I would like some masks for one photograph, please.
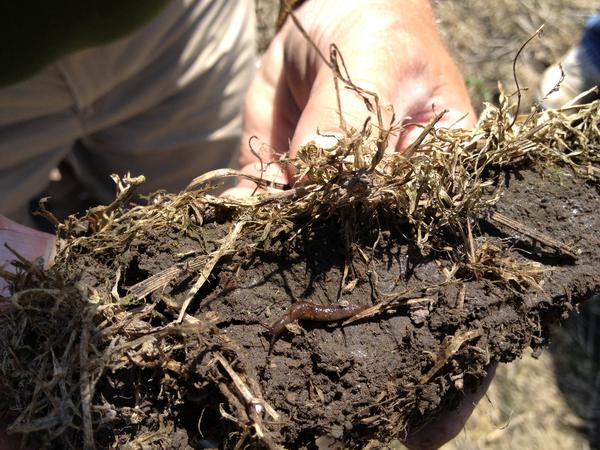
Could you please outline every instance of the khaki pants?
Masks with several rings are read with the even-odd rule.
[[[22,221],[27,202],[47,185],[49,172],[64,158],[69,158],[81,182],[101,202],[111,201],[115,190],[110,174],[145,174],[147,181],[143,188],[146,192],[161,189],[178,191],[196,176],[211,169],[236,166],[241,129],[241,104],[255,67],[255,32],[253,2],[249,0],[174,0],[158,17],[132,35],[108,45],[87,49],[65,57],[32,78],[0,90],[0,214]]]

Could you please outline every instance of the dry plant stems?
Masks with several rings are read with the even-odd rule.
[[[192,188],[179,194],[157,194],[144,206],[132,206],[126,202],[138,180],[130,178],[119,180],[117,199],[110,206],[94,208],[81,218],[71,217],[59,227],[61,244],[54,268],[46,271],[24,261],[16,261],[20,271],[12,283],[13,295],[7,299],[11,307],[0,310],[0,375],[7,389],[0,394],[4,405],[15,405],[18,413],[8,430],[60,440],[67,445],[99,445],[94,433],[111,420],[121,423],[136,419],[132,409],[108,407],[97,387],[111,379],[111,373],[133,366],[141,371],[154,368],[164,371],[166,385],[197,373],[186,354],[197,354],[202,349],[213,353],[230,378],[234,376],[218,352],[236,355],[224,342],[220,331],[207,320],[190,322],[177,320],[188,302],[157,326],[143,320],[156,305],[149,301],[149,295],[185,274],[195,274],[204,284],[222,257],[233,250],[252,252],[253,248],[239,249],[240,235],[253,236],[251,248],[283,233],[291,238],[296,235],[299,219],[325,220],[351,209],[356,216],[373,215],[411,227],[414,246],[424,253],[435,253],[446,269],[447,282],[483,277],[510,284],[518,289],[537,284],[541,270],[533,263],[511,260],[502,249],[477,237],[477,220],[499,220],[492,208],[502,192],[497,182],[498,174],[513,167],[535,166],[540,170],[598,181],[600,158],[599,102],[534,115],[526,123],[519,118],[511,129],[508,99],[504,98],[499,107],[489,105],[473,130],[426,127],[427,134],[410,154],[385,154],[372,171],[366,171],[378,153],[378,135],[372,136],[370,130],[348,130],[334,148],[323,149],[311,142],[299,150],[298,158],[288,161],[306,181],[287,197],[266,193],[246,200],[222,199]],[[233,224],[229,234],[218,239],[214,250],[183,255],[158,283],[148,285],[144,279],[124,293],[116,284],[109,296],[62,271],[84,253],[98,260],[125,250],[136,237],[149,229],[190,234],[217,215],[226,210]],[[450,340],[434,366],[423,374],[422,383],[428,382],[460,346],[477,336],[478,330],[465,330]],[[378,312],[401,302],[429,300],[425,291],[418,293],[403,293],[386,298],[362,314],[376,321]],[[260,398],[231,381],[212,374],[246,410]],[[253,436],[274,449],[267,422],[248,416],[239,425],[254,427],[243,439]],[[525,235],[568,256],[575,256],[572,248],[527,231]],[[501,221],[522,233],[530,228],[505,219]],[[236,373],[245,378],[243,361],[238,361]],[[203,178],[203,186],[211,185],[211,174]],[[458,245],[447,238],[460,236]],[[115,387],[127,391],[136,388]],[[198,383],[210,382],[200,377]]]
[[[18,275],[8,278],[13,292],[0,312],[0,403],[15,413],[8,430],[68,447],[122,445],[109,430],[139,422],[140,414],[152,419],[155,429],[131,437],[127,444],[133,447],[167,442],[172,430],[162,425],[160,413],[167,413],[202,386],[212,385],[229,403],[219,408],[223,417],[234,422],[241,432],[232,447],[241,448],[253,438],[267,448],[279,448],[268,428],[280,416],[263,398],[257,376],[245,362],[239,347],[208,316],[195,318],[185,314],[223,259],[234,252],[249,255],[272,239],[297,237],[302,229],[327,220],[351,221],[341,226],[350,251],[357,247],[353,227],[375,217],[402,228],[416,251],[436,258],[448,284],[484,278],[519,291],[538,287],[542,269],[535,263],[510,258],[505,249],[487,241],[477,228],[480,221],[495,220],[494,206],[502,194],[502,177],[505,171],[527,167],[597,183],[600,179],[600,102],[514,117],[510,97],[502,96],[499,106],[488,105],[474,129],[439,128],[440,113],[404,153],[385,153],[388,136],[399,128],[383,124],[378,96],[353,84],[335,47],[329,63],[337,80],[374,105],[378,126],[365,125],[360,131],[346,126],[335,147],[323,149],[312,141],[298,150],[297,157],[280,161],[292,167],[302,182],[286,192],[261,194],[245,199],[212,197],[207,191],[224,177],[241,175],[228,169],[202,175],[180,194],[157,193],[149,197],[146,205],[129,205],[132,193],[143,178],[117,178],[117,197],[111,205],[94,207],[81,217],[70,217],[57,228],[61,241],[54,267],[46,271],[26,261],[17,261]],[[232,224],[228,232],[201,246],[176,253],[171,267],[125,288],[120,275],[125,268],[111,264],[112,255],[126,253],[138,238],[151,232],[199,237],[207,224],[227,220]],[[429,383],[459,349],[480,336],[481,330],[471,328],[449,336],[433,365],[422,373],[420,384]],[[432,303],[428,293],[433,286],[424,286],[422,291],[387,294],[359,317],[377,321],[380,313],[403,304]],[[499,222],[568,257],[577,257],[576,249],[504,216]],[[106,274],[107,286],[91,286],[70,269],[91,260],[101,261],[113,271]],[[168,285],[188,275],[197,279],[181,304],[168,299]],[[404,430],[412,399],[390,399],[401,419],[394,429]],[[146,377],[159,378],[159,392],[143,384]],[[119,376],[127,372],[131,382],[125,385]],[[122,396],[135,399],[126,403],[114,400]],[[357,284],[352,279],[343,285],[351,289]]]
[[[453,336],[447,336],[444,340],[442,350],[443,351],[434,358],[435,363],[421,378],[419,381],[420,384],[424,384],[428,382],[446,363],[460,348],[462,344],[470,340],[478,337],[482,334],[481,330],[468,330],[470,331],[458,332]]]
[[[516,69],[516,65],[519,57],[522,52],[532,40],[536,37],[540,37],[543,29],[545,25],[541,25],[521,46],[517,52],[513,60],[512,68],[513,78],[516,88],[517,101],[516,106],[516,111],[514,115],[513,120],[509,126],[510,129],[515,123],[520,111],[521,102],[522,96]],[[563,78],[562,76],[561,79],[556,85],[555,89],[557,89],[559,85],[562,82]]]

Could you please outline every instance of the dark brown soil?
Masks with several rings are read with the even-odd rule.
[[[575,304],[600,291],[598,236],[600,201],[597,186],[576,179],[557,168],[540,173],[529,171],[507,173],[503,178],[506,191],[495,210],[581,251],[579,258],[568,257],[482,218],[478,224],[476,242],[484,240],[506,249],[518,260],[535,260],[547,269],[540,287],[527,290],[489,278],[447,283],[440,265],[446,265],[435,251],[424,258],[403,236],[403,231],[374,216],[356,226],[353,248],[347,250],[339,219],[318,222],[307,219],[303,231],[293,239],[282,233],[276,239],[260,242],[252,254],[238,253],[222,261],[187,311],[198,319],[199,335],[180,336],[162,368],[135,365],[136,369],[111,372],[97,384],[95,404],[132,407],[129,417],[119,417],[96,430],[96,441],[100,446],[122,445],[143,433],[169,430],[169,442],[150,440],[148,445],[172,448],[204,448],[218,442],[227,449],[236,445],[242,425],[225,417],[241,417],[245,408],[232,381],[213,358],[224,354],[249,384],[280,416],[278,421],[263,419],[275,442],[290,448],[316,448],[316,439],[326,435],[343,442],[345,448],[362,448],[369,440],[404,436],[407,426],[419,426],[439,412],[454,409],[466,391],[477,385],[492,363],[513,361],[529,346],[537,350],[545,344],[549,325],[569,313]],[[148,231],[130,243],[127,251],[110,260],[81,256],[77,260],[81,283],[108,292],[114,284],[114,267],[125,267],[119,292],[125,293],[134,284],[173,265],[187,251],[207,253],[218,248],[218,240],[228,233],[230,225],[222,220],[204,225],[203,236],[186,236]],[[297,301],[310,301],[324,306],[342,303],[369,305],[388,300],[395,293],[404,293],[394,309],[350,324],[300,321],[277,340],[269,357],[269,327]],[[191,273],[151,295],[152,310],[139,318],[132,336],[149,324],[171,321],[179,312],[164,300],[177,304],[198,277]],[[357,285],[352,289],[340,290],[344,264],[348,259]],[[468,333],[473,334],[449,353],[443,350]],[[462,245],[461,240],[449,235],[447,241]],[[445,361],[437,370],[433,370],[436,361]]]
[[[345,327],[306,323],[297,334],[289,333],[277,343],[270,361],[266,355],[268,345],[265,327],[283,314],[292,303],[307,299],[323,305],[335,304],[344,261],[344,254],[333,250],[344,248],[334,224],[305,237],[283,253],[279,248],[266,252],[228,283],[236,288],[219,296],[220,300],[201,305],[200,311],[215,311],[222,320],[221,328],[244,349],[245,362],[263,375],[262,386],[266,400],[289,420],[277,426],[282,441],[294,448],[313,445],[315,437],[325,434],[344,440],[347,447],[364,445],[368,439],[381,436],[391,420],[389,404],[410,405],[411,421],[418,422],[435,410],[453,408],[461,395],[462,377],[467,385],[482,377],[491,361],[508,362],[519,356],[527,346],[540,347],[545,341],[547,325],[572,309],[569,301],[579,302],[600,289],[596,229],[599,217],[593,213],[600,203],[596,188],[575,183],[569,178],[548,175],[545,179],[532,172],[524,172],[520,180],[510,182],[510,188],[498,206],[498,210],[561,241],[575,244],[584,251],[577,262],[559,257],[546,249],[536,249],[518,236],[486,226],[481,227],[523,258],[534,258],[549,268],[542,291],[523,294],[511,292],[489,281],[473,281],[466,284],[464,307],[456,308],[459,288],[453,284],[427,293],[434,301],[399,308],[391,313]],[[377,249],[368,248],[375,241],[379,230],[373,229],[362,238],[366,250],[375,252],[377,264],[369,268],[357,256],[354,267],[362,281],[353,292],[342,295],[342,299],[352,304],[370,304],[384,299],[383,294],[411,289],[418,290],[445,281],[438,267],[426,258],[414,257],[409,246],[393,237],[399,235],[383,230]],[[433,364],[432,355],[440,353],[442,340],[459,332],[474,329],[484,330],[480,339],[465,344],[431,382],[419,387],[419,380]],[[382,407],[374,404],[379,397]]]

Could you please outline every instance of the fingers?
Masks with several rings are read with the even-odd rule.
[[[298,59],[303,55],[293,51],[304,37],[291,31],[285,49],[291,56],[286,58],[288,82],[294,98],[302,111],[291,142],[291,148],[295,149],[304,144],[316,131],[335,127],[344,128],[344,124],[359,130],[363,127],[367,117],[373,127],[391,128],[392,112],[397,123],[407,127],[401,133],[390,136],[389,148],[401,151],[421,132],[419,125],[426,125],[443,110],[449,110],[437,126],[469,126],[475,124],[475,116],[462,77],[438,36],[430,12],[418,9],[410,24],[400,14],[395,18],[375,12],[358,14],[350,13],[345,23],[349,25],[336,28],[334,35],[344,59],[338,56],[337,61],[342,76],[346,77],[345,69],[356,86],[375,93],[379,96],[382,120],[378,123],[374,98],[369,95],[359,95],[340,82],[336,91],[333,72],[326,62],[316,56],[314,49],[304,62]],[[319,43],[321,54],[329,56],[327,52],[330,43],[321,36]],[[339,93],[341,100],[342,121],[339,116],[337,98]],[[367,29],[357,34],[356,29]]]
[[[376,136],[379,127],[404,126],[402,132],[389,136],[388,149],[401,151],[421,133],[423,127],[443,110],[449,110],[437,126],[469,126],[475,124],[475,117],[461,75],[439,39],[430,9],[425,2],[413,2],[402,9],[397,2],[381,1],[369,3],[369,9],[359,2],[350,3],[346,11],[337,15],[332,2],[306,2],[298,15],[313,43],[289,21],[275,39],[266,53],[246,100],[241,162],[243,171],[257,175],[262,171],[260,162],[275,161],[284,153],[294,156],[298,148],[308,142],[320,131],[331,129],[363,129],[368,123]],[[344,78],[351,77],[352,83],[336,82],[329,58],[330,44],[338,44],[342,55],[335,60]],[[288,184],[293,176],[277,166],[269,167],[269,178]],[[354,91],[348,84],[377,93],[379,97],[379,110],[372,95]],[[322,17],[329,18],[323,23],[319,23]],[[252,135],[259,138],[250,142]]]
[[[402,64],[394,64],[394,52],[405,45],[399,33],[392,29],[398,26],[394,20],[383,20],[386,16],[376,12],[355,9],[347,12],[343,19],[344,26],[334,26],[328,33],[318,26],[309,26],[309,31],[319,51],[306,42],[306,38],[294,28],[294,24],[288,23],[287,30],[288,34],[285,50],[289,55],[286,59],[288,82],[293,96],[301,111],[291,143],[291,148],[295,149],[306,143],[309,137],[321,130],[336,128],[348,131],[351,127],[361,131],[368,120],[376,133],[379,126],[389,128],[393,114],[403,118],[415,96],[407,96],[405,101],[396,101],[400,93],[416,78],[408,75],[421,64],[410,59]],[[327,3],[316,2],[306,6],[325,8]],[[306,47],[305,55],[293,49]],[[378,108],[381,113],[381,124],[378,119]],[[356,33],[357,29],[365,28],[364,32]],[[310,15],[304,17],[310,25]],[[379,105],[371,93],[376,93]],[[333,52],[332,44],[337,44]],[[324,13],[328,11],[312,11]]]
[[[337,90],[333,75],[328,67],[324,67],[317,77],[302,111],[292,138],[290,147],[293,152],[313,138],[315,134],[329,130],[337,130],[348,131],[351,129],[362,130],[367,126],[371,126],[376,137],[380,125],[378,120],[374,98],[367,94],[360,94],[350,89],[342,83],[338,82]],[[389,128],[392,118],[392,109],[388,107],[381,107],[381,124],[384,129]],[[376,92],[382,92],[384,88],[357,81],[358,86]],[[382,104],[387,101],[381,98]],[[340,108],[338,111],[338,99]]]
[[[341,111],[341,118],[338,109],[336,87],[329,67],[324,67],[317,77],[301,114],[291,142],[292,151],[307,143],[318,130],[353,128],[361,131],[368,120],[375,138],[381,126],[384,131],[400,124],[404,127],[389,137],[388,150],[402,151],[421,134],[423,127],[427,125],[442,111],[447,110],[436,127],[471,127],[476,120],[467,92],[461,77],[454,65],[449,63],[446,74],[431,73],[427,68],[416,68],[408,73],[400,75],[380,72],[376,76],[372,74],[370,82],[360,80],[365,79],[359,75],[352,78],[358,86],[378,94],[381,117],[381,124],[378,118],[374,97],[368,95],[360,95],[338,82]]]
[[[430,92],[408,110],[407,117],[404,121],[404,129],[396,145],[396,150],[400,152],[409,145],[421,134],[423,127],[427,125],[440,113],[447,111],[435,127],[454,127],[469,128],[475,125],[477,118],[473,108],[463,79],[455,63],[445,51],[438,59],[436,64],[428,69],[428,73],[423,76],[423,81],[430,83]]]

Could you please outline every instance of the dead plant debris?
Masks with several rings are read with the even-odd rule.
[[[196,447],[218,442],[223,448],[308,446],[321,436],[331,436],[351,447],[361,446],[383,430],[399,435],[456,404],[463,390],[483,376],[489,363],[517,358],[526,347],[543,345],[546,324],[599,287],[588,266],[587,283],[558,287],[552,277],[566,265],[586,264],[598,255],[585,246],[585,237],[574,235],[567,242],[509,214],[512,207],[500,207],[522,172],[535,174],[536,179],[597,189],[600,172],[599,102],[514,117],[514,105],[504,96],[499,106],[488,105],[474,129],[444,129],[431,122],[417,143],[403,153],[381,153],[389,132],[367,123],[362,130],[349,129],[333,148],[324,149],[311,142],[299,150],[297,158],[284,159],[303,180],[289,190],[239,199],[210,196],[208,189],[224,176],[240,175],[230,170],[204,175],[179,194],[155,194],[143,205],[130,205],[131,193],[144,178],[117,178],[118,195],[112,204],[93,208],[81,217],[71,216],[57,227],[61,245],[54,266],[47,270],[17,258],[18,275],[10,280],[13,291],[0,310],[0,404],[13,413],[9,430],[45,447],[86,448],[128,445],[132,448]],[[328,330],[295,328],[291,342],[268,358],[263,326],[301,297],[324,303],[354,301],[370,306],[345,324],[346,338],[339,340],[340,328]],[[382,369],[369,365],[383,358],[373,346],[387,340],[393,343]],[[304,377],[310,382],[304,388],[285,386]],[[330,405],[340,409],[333,416],[322,412]],[[474,292],[487,292],[487,300],[473,298]],[[372,369],[381,379],[370,378],[364,364]],[[519,234],[508,239],[501,229]],[[322,257],[326,247],[332,256]]]

